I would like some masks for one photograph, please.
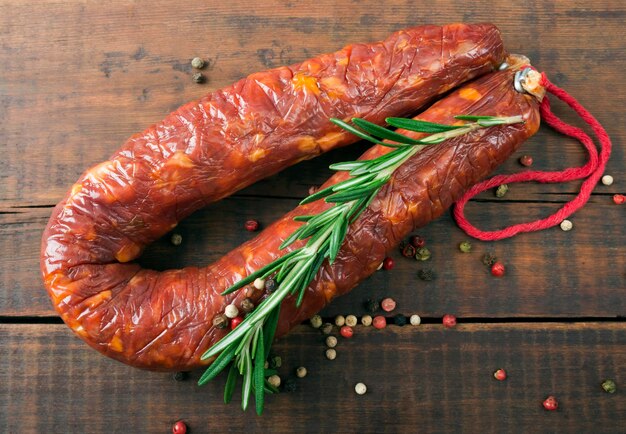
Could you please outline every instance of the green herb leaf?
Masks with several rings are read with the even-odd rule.
[[[238,371],[234,363],[231,363],[224,391],[224,403],[227,404],[231,401],[236,383]]]
[[[384,139],[390,140],[398,143],[405,144],[418,144],[419,141],[397,133],[375,124],[359,118],[355,118],[351,120],[353,123],[363,130],[374,136]]]
[[[255,402],[257,415],[262,415],[264,404],[264,383],[265,379],[264,372],[264,357],[265,353],[264,346],[263,330],[261,327],[260,330],[255,354],[254,369]]]
[[[203,385],[217,376],[228,364],[233,358],[235,354],[235,347],[229,347],[220,354],[213,363],[209,366],[201,377],[198,381],[198,385]]]
[[[394,127],[416,132],[427,133],[438,133],[461,128],[461,126],[447,125],[435,123],[414,119],[398,118],[391,117],[386,119],[386,122],[390,125]]]

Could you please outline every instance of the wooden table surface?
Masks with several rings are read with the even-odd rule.
[[[624,60],[626,3],[619,1],[464,2],[460,1],[270,1],[234,0],[227,2],[146,0],[128,1],[0,1],[0,432],[169,432],[172,422],[184,418],[193,433],[234,431],[291,432],[625,432],[626,400],[626,257],[624,227],[625,208],[612,203],[612,194],[626,192]],[[340,340],[336,361],[325,360],[322,334],[304,324],[275,344],[275,352],[283,357],[282,376],[288,379],[298,365],[308,367],[308,377],[297,381],[297,391],[268,398],[265,415],[242,414],[238,404],[222,404],[223,378],[203,388],[196,387],[197,371],[185,381],[174,381],[171,374],[143,372],[102,357],[76,338],[55,314],[41,282],[38,265],[40,236],[52,208],[84,169],[107,158],[127,137],[157,121],[179,105],[258,70],[295,62],[352,42],[377,40],[404,26],[460,21],[491,21],[500,27],[509,51],[526,54],[538,68],[580,100],[606,126],[615,146],[607,171],[616,179],[612,186],[598,185],[588,205],[572,217],[575,229],[566,233],[557,228],[495,243],[475,242],[472,254],[459,253],[457,243],[467,239],[448,214],[420,231],[434,255],[431,261],[422,264],[395,255],[397,268],[376,275],[322,312],[327,319],[339,314],[364,315],[363,299],[390,296],[399,302],[395,314],[421,314],[423,326],[388,327],[383,331],[357,326],[353,340]],[[184,244],[176,248],[165,238],[151,246],[139,262],[158,269],[209,263],[251,236],[241,228],[248,217],[268,223],[292,208],[311,186],[319,184],[329,176],[328,164],[358,156],[366,145],[358,144],[286,170],[190,217],[179,228]],[[574,197],[580,182],[560,185],[514,185],[503,200],[485,192],[469,206],[469,217],[486,229],[545,216]],[[519,172],[518,157],[532,154],[537,169],[558,169],[582,164],[586,159],[579,144],[544,128],[498,171]],[[493,252],[508,266],[505,278],[494,279],[480,262],[484,252]],[[207,84],[194,84],[189,60],[196,55],[208,59]],[[552,393],[560,400],[558,412],[544,412],[540,402]],[[459,317],[459,327],[444,330],[440,318],[448,312]],[[608,395],[599,386],[606,377],[616,380],[618,392]],[[431,268],[438,276],[429,283],[416,278],[421,268]],[[368,394],[358,397],[352,388],[360,380],[368,385]],[[491,375],[498,368],[506,369],[510,378],[499,383]],[[571,113],[558,103],[554,110],[566,120],[576,121]]]

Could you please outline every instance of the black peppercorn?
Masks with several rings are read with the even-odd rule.
[[[213,326],[216,328],[220,329],[224,329],[228,327],[229,323],[229,318],[222,314],[223,315],[217,315],[213,320]]]
[[[241,303],[241,310],[246,313],[252,312],[251,311],[255,308],[254,304],[250,298],[245,298]]]
[[[394,323],[399,326],[403,326],[407,324],[407,320],[405,316],[401,314],[399,314],[394,316]]]
[[[406,244],[402,249],[402,255],[405,257],[411,257],[415,256],[416,252],[416,250],[414,246],[410,244]]]
[[[489,252],[485,253],[482,259],[483,264],[487,266],[491,266],[497,262],[497,258],[493,253]]]
[[[378,301],[373,299],[366,299],[364,303],[364,307],[367,312],[374,313],[378,311],[380,307],[380,305]]]
[[[297,384],[295,380],[296,379],[290,378],[285,381],[283,388],[285,392],[295,392],[297,389]]]
[[[205,79],[204,75],[202,73],[198,72],[198,73],[193,74],[192,78],[194,82],[199,83],[204,83]]]
[[[430,281],[434,280],[436,276],[435,272],[431,269],[423,269],[418,271],[418,277],[422,280],[426,281]]]
[[[324,335],[328,335],[332,332],[333,328],[333,324],[329,323],[324,323],[320,328],[320,329]]]
[[[276,369],[281,367],[282,365],[282,358],[279,356],[275,355],[271,355],[269,359],[269,367],[272,369]]]
[[[173,377],[175,381],[185,381],[188,377],[189,376],[188,372],[179,371],[174,374]]]
[[[265,290],[269,292],[273,292],[276,289],[277,285],[276,281],[272,276],[265,281]]]

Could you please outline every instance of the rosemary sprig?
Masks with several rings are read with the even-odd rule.
[[[230,364],[223,400],[228,403],[232,397],[238,374],[243,377],[242,396],[242,409],[247,410],[250,395],[254,392],[257,414],[262,414],[265,394],[278,392],[265,379],[272,373],[264,368],[276,330],[282,301],[289,295],[297,295],[297,306],[301,305],[306,289],[326,259],[331,264],[335,261],[350,224],[364,211],[383,185],[387,183],[396,169],[427,145],[439,143],[481,128],[524,122],[521,116],[503,117],[466,115],[455,118],[470,122],[463,125],[446,125],[412,119],[396,118],[387,118],[386,122],[393,127],[431,134],[421,139],[414,139],[358,118],[352,119],[353,126],[339,119],[330,119],[333,123],[365,140],[395,149],[375,159],[337,163],[330,166],[332,170],[349,172],[350,178],[318,191],[300,202],[304,204],[323,199],[333,205],[319,214],[298,216],[294,220],[305,223],[281,243],[280,249],[285,249],[298,240],[309,239],[304,246],[289,252],[228,288],[222,295],[230,294],[259,278],[266,279],[273,274],[277,284],[276,290],[267,297],[234,329],[202,355],[203,360],[217,356],[199,380],[199,385],[205,384],[216,376]]]

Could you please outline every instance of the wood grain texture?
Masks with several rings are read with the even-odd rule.
[[[399,250],[393,253],[397,265],[390,271],[379,271],[347,295],[336,300],[325,309],[324,316],[363,312],[363,300],[391,296],[397,300],[399,313],[438,316],[451,312],[464,317],[614,317],[626,315],[624,292],[626,285],[626,254],[624,233],[616,228],[615,222],[620,216],[621,209],[604,196],[596,196],[588,206],[572,218],[575,226],[571,232],[564,232],[557,228],[498,242],[473,241],[473,253],[462,254],[457,245],[468,238],[454,223],[449,213],[417,232],[426,238],[433,259],[423,262],[402,257]],[[254,235],[243,229],[244,222],[251,217],[263,223],[270,223],[295,206],[298,200],[249,197],[228,198],[195,214],[177,227],[176,232],[183,236],[183,245],[176,247],[171,244],[169,235],[150,246],[139,261],[146,267],[161,269],[207,265]],[[47,295],[42,287],[38,270],[40,236],[49,215],[49,209],[29,209],[24,212],[0,215],[0,238],[6,247],[0,250],[0,261],[4,268],[0,282],[5,291],[0,292],[0,315],[20,316],[55,315]],[[558,203],[524,203],[498,200],[471,204],[468,209],[470,218],[488,228],[543,216],[559,207]],[[485,252],[493,252],[507,265],[506,277],[495,279],[481,261]],[[421,281],[416,275],[420,269],[433,269],[437,278],[430,282]]]
[[[337,360],[325,360],[321,333],[303,325],[275,345],[275,352],[284,358],[280,373],[285,378],[293,377],[296,366],[307,366],[308,376],[297,381],[297,391],[269,397],[263,417],[240,413],[240,393],[236,390],[232,404],[227,406],[222,403],[223,377],[201,389],[194,384],[201,373],[193,372],[188,381],[175,382],[171,375],[140,371],[104,358],[77,340],[62,325],[0,325],[0,348],[5,356],[0,368],[0,393],[11,398],[0,401],[0,432],[167,432],[174,421],[183,418],[194,433],[215,432],[500,432],[619,432],[626,409],[626,398],[621,388],[626,380],[626,324],[571,324],[491,325],[462,325],[450,331],[439,325],[400,328],[393,325],[382,331],[360,326],[351,340],[339,339]],[[550,394],[555,395],[561,404],[557,412],[546,412],[540,404]],[[601,390],[600,384],[606,378],[613,378],[621,389],[611,396]],[[505,382],[497,382],[492,375],[497,368],[505,368],[509,376]],[[356,382],[364,382],[368,387],[367,395],[359,396],[353,392]]]

